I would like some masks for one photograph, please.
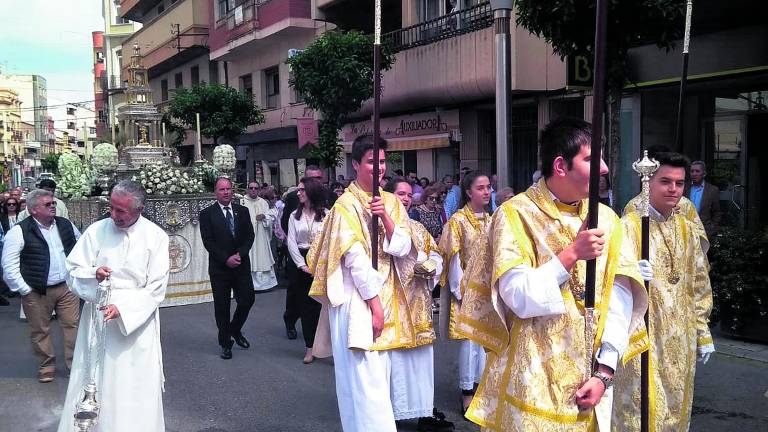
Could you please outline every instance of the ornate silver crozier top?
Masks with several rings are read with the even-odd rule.
[[[642,189],[641,194],[641,199],[637,209],[641,217],[649,217],[649,184],[651,176],[657,171],[660,165],[659,162],[648,157],[648,151],[644,149],[643,158],[636,161],[632,165],[633,169],[641,178]]]

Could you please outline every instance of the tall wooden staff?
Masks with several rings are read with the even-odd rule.
[[[683,126],[684,104],[687,85],[690,35],[691,25],[693,0],[687,0],[685,25],[682,58],[683,56],[682,71],[679,92],[679,102],[678,106],[675,142],[678,149],[682,148],[683,134]]]
[[[588,228],[593,229],[598,227],[599,184],[601,159],[601,150],[603,131],[603,120],[605,97],[605,79],[607,7],[607,0],[597,0],[596,11],[596,24],[594,50],[594,76],[592,112],[592,132],[589,191]],[[596,267],[596,260],[592,259],[586,262],[585,305],[586,380],[591,376],[593,365],[593,347],[595,335],[594,314]]]
[[[641,198],[638,210],[641,217],[641,259],[645,260],[649,260],[649,182],[652,175],[659,167],[659,163],[653,159],[649,159],[647,150],[645,150],[643,158],[633,163],[632,167],[641,177],[642,188],[641,193]],[[650,350],[641,353],[641,432],[649,432],[650,428],[649,415],[650,410],[649,399],[650,366],[649,359]],[[650,333],[649,322],[649,312],[647,309],[644,317],[646,328]],[[646,280],[645,287],[650,300],[650,283]]]
[[[381,0],[375,0],[374,23],[374,65],[373,69],[374,93],[373,126],[373,161],[374,161],[372,181],[372,195],[374,198],[379,196],[379,156],[380,150],[379,146],[380,134],[380,108],[381,84]],[[379,224],[377,215],[372,215],[371,238],[371,251],[372,267],[378,270],[378,244]]]

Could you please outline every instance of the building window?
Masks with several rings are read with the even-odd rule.
[[[89,127],[89,134],[91,135],[95,135],[96,133],[96,128],[94,127]]]
[[[68,108],[67,109],[67,115],[75,115],[75,108],[70,107]]]
[[[164,102],[168,100],[168,81],[167,79],[163,79],[162,81],[161,79],[161,101]]]
[[[178,89],[183,87],[183,76],[181,72],[177,73],[176,73],[174,77],[174,88]]]
[[[72,130],[76,129],[75,122],[67,122],[67,129]]]
[[[239,82],[240,91],[247,94],[252,97],[253,95],[252,74],[248,74],[240,77]]]
[[[191,86],[194,86],[199,85],[199,66],[193,66],[191,69]]]
[[[229,10],[229,1],[227,0],[218,0],[218,9],[217,7],[218,15],[218,19],[225,17]]]
[[[280,107],[280,88],[279,69],[277,66],[264,70],[265,90],[265,108],[276,108]]]

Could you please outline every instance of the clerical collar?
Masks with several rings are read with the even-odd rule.
[[[550,195],[553,201],[556,205],[559,204],[570,207],[572,207],[574,211],[576,211],[581,201],[579,200],[573,203],[568,203],[561,201],[550,189],[549,191]]]

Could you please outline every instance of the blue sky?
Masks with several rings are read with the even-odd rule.
[[[93,100],[92,31],[103,31],[104,27],[101,11],[102,0],[2,0],[3,11],[0,15],[0,64],[6,73],[33,74],[41,75],[47,80],[49,105],[56,103],[88,101]]]

